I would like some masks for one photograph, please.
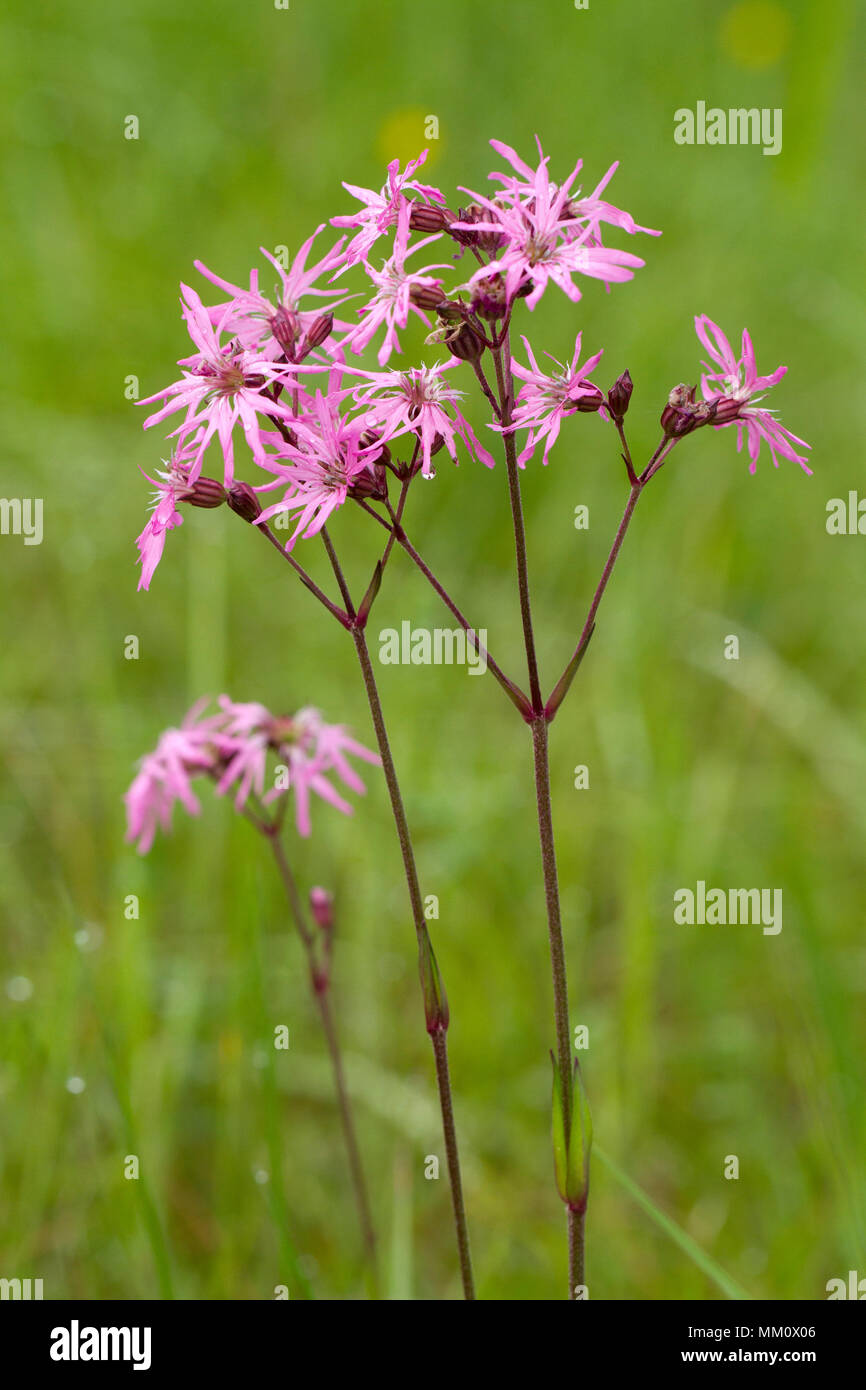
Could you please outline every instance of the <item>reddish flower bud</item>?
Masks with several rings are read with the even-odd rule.
[[[387,483],[387,470],[383,463],[369,464],[365,471],[356,475],[348,489],[348,495],[354,499],[386,500],[388,494]]]
[[[698,423],[691,414],[668,405],[661,414],[661,425],[666,436],[673,438],[682,437],[695,429]]]
[[[627,369],[617,380],[611,388],[608,394],[607,404],[612,418],[616,421],[621,421],[628,410],[633,388],[633,382]]]
[[[742,404],[743,403],[732,397],[721,397],[712,402],[714,408],[713,415],[713,423],[718,424],[728,423],[739,418]]]
[[[491,255],[507,243],[506,233],[472,230],[463,228],[455,229],[452,224],[449,230],[452,237],[464,246],[475,246]],[[459,209],[456,221],[460,223],[490,223],[492,215],[489,210],[477,204],[470,204],[469,207]]]
[[[457,324],[463,322],[466,314],[466,306],[459,300],[444,299],[436,307],[436,313],[441,322],[445,324]]]
[[[701,425],[708,423],[709,408],[703,404],[696,406],[695,401],[696,388],[681,384],[671,390],[668,402],[661,416],[661,425],[666,435],[671,438],[683,437]]]
[[[380,442],[380,436],[375,430],[367,430],[358,441],[362,448],[371,450],[367,460],[371,463],[378,463],[387,466],[391,461],[391,452],[387,443]],[[378,452],[372,447],[379,444]]]
[[[447,227],[452,216],[444,210],[424,203],[416,202],[411,205],[409,226],[411,230],[429,233],[440,231]]]
[[[463,361],[478,361],[482,356],[484,349],[484,344],[467,322],[454,327],[445,337],[445,344],[453,355]]]
[[[574,409],[579,412],[585,413],[598,411],[605,403],[605,399],[601,390],[588,380],[581,380],[578,384],[588,392],[580,396],[574,403]]]
[[[429,1034],[447,1031],[450,1019],[449,1006],[430,938],[426,929],[419,943],[419,971],[422,987],[427,1028]]]
[[[314,320],[306,334],[304,341],[304,353],[308,352],[324,343],[331,334],[334,322],[334,315],[330,313],[319,316]]]
[[[214,508],[223,504],[227,499],[226,491],[222,484],[216,480],[200,476],[190,487],[189,493],[180,500],[194,506],[204,508]]]
[[[262,509],[255,492],[249,484],[241,481],[236,481],[228,488],[227,503],[231,510],[250,523],[254,522],[261,513]]]
[[[471,310],[481,318],[491,322],[504,318],[508,308],[508,302],[505,290],[505,282],[500,274],[488,276],[478,283],[471,300]]]
[[[297,337],[298,321],[295,314],[280,305],[269,320],[269,325],[274,338],[282,349],[284,354],[289,361],[293,360]]]
[[[422,310],[431,310],[435,309],[446,300],[446,294],[439,285],[421,285],[411,285],[409,296],[411,303]]]
[[[669,404],[676,408],[681,408],[686,407],[694,403],[696,392],[696,386],[690,387],[682,383],[672,389],[669,395]]]
[[[333,895],[323,887],[315,886],[310,891],[310,907],[313,918],[317,926],[323,930],[331,930],[334,924],[333,911]]]

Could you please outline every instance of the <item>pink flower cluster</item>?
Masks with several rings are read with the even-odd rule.
[[[379,757],[349,736],[343,726],[327,724],[317,710],[305,707],[292,716],[275,716],[260,703],[235,703],[224,695],[218,699],[219,712],[206,716],[207,698],[193,705],[179,728],[165,729],[154,750],[142,759],[139,770],[125,796],[128,842],[136,842],[141,854],[150,850],[158,828],[169,831],[174,803],[179,801],[192,816],[200,813],[200,804],[192,788],[193,779],[208,775],[220,795],[232,793],[236,810],[243,811],[252,800],[263,808],[287,794],[293,798],[297,831],[306,838],[311,832],[311,794],[315,794],[345,814],[351,814],[352,807],[328,779],[334,776],[354,793],[364,794],[364,784],[348,760],[347,754],[379,766]],[[269,764],[273,764],[273,775],[268,775]]]
[[[179,361],[181,376],[147,400],[158,407],[145,419],[145,429],[174,420],[172,454],[156,478],[153,512],[138,540],[142,589],[149,586],[169,532],[183,521],[178,505],[214,506],[229,499],[236,484],[235,441],[239,426],[259,475],[250,481],[256,492],[277,494],[256,520],[262,526],[281,516],[294,518],[286,548],[315,535],[348,499],[382,498],[383,474],[434,476],[433,456],[443,447],[456,464],[461,451],[489,467],[494,461],[463,414],[453,374],[470,360],[479,374],[484,350],[496,351],[521,299],[533,310],[550,284],[578,302],[582,276],[609,284],[629,280],[644,263],[636,254],[603,244],[607,227],[628,234],[660,235],[603,198],[617,165],[587,194],[577,184],[581,160],[561,182],[554,182],[540,144],[534,169],[508,144],[490,142],[510,168],[489,174],[497,189],[490,197],[468,191],[470,204],[452,212],[439,189],[417,179],[427,152],[401,170],[395,160],[380,191],[344,184],[359,206],[330,220],[344,234],[316,260],[312,250],[325,225],[320,225],[287,266],[263,250],[277,278],[272,293],[264,292],[254,269],[244,289],[196,262],[197,269],[227,297],[208,307],[191,287],[181,286],[181,309],[195,352]],[[753,471],[762,440],[777,454],[807,465],[793,446],[803,444],[756,401],[786,370],[758,377],[748,333],[738,361],[717,326],[699,317],[698,334],[713,362],[703,380],[704,405],[716,403],[713,423],[737,424],[740,446],[746,438]],[[601,389],[588,380],[602,353],[580,363],[580,333],[571,364],[544,373],[524,337],[530,367],[510,364],[523,384],[509,422],[493,421],[493,429],[525,433],[521,466],[542,446],[545,465],[566,415],[605,408]],[[390,364],[413,315],[431,330],[426,342],[444,342],[448,359],[398,370]],[[362,272],[365,286],[352,321],[337,320],[334,311],[348,300],[342,279],[350,271]],[[447,290],[441,274],[470,253],[476,261],[473,273]],[[206,451],[214,444],[221,456],[218,479],[201,479]],[[372,348],[379,371],[351,365],[351,358]],[[397,467],[391,463],[388,446],[401,441],[408,452]],[[430,263],[427,254],[440,241],[451,255]],[[693,415],[684,427],[710,421]]]
[[[807,474],[812,474],[805,460],[795,449],[796,445],[808,450],[810,445],[783,427],[776,419],[772,410],[757,406],[766,390],[777,384],[787,372],[787,366],[779,366],[770,375],[762,376],[757,373],[754,350],[749,332],[744,329],[742,335],[741,357],[737,359],[731,346],[721,329],[706,316],[695,317],[696,332],[711,361],[701,379],[703,397],[707,403],[716,403],[717,410],[730,416],[717,424],[716,429],[736,423],[738,434],[738,451],[747,440],[750,462],[749,471],[754,475],[762,441],[767,444],[774,466],[778,467],[777,453],[801,466]]]
[[[492,139],[491,146],[512,166],[513,174],[492,173],[489,178],[502,184],[502,190],[493,200],[463,188],[474,200],[473,219],[456,224],[459,230],[476,236],[485,233],[502,249],[498,258],[474,273],[469,284],[475,286],[494,277],[503,279],[508,302],[525,290],[528,308],[534,309],[551,280],[575,303],[582,295],[573,278],[577,273],[609,283],[629,280],[644,261],[631,253],[602,246],[601,224],[609,223],[631,234],[642,231],[654,236],[661,233],[637,225],[628,213],[602,200],[599,196],[618,168],[614,163],[592,194],[585,197],[573,185],[582,168],[581,159],[562,184],[551,182],[547,160],[538,141],[539,164],[534,171],[510,146]]]

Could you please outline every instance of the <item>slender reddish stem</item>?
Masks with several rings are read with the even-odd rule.
[[[536,795],[536,807],[547,916],[553,995],[556,1044],[563,1106],[564,1133],[570,1135],[573,1100],[572,1058],[567,975],[554,837],[549,764],[548,724],[541,693],[530,600],[526,538],[514,435],[510,432],[503,435],[515,545],[519,596],[533,712],[531,724]],[[500,400],[503,427],[511,424],[514,394],[508,338],[505,334],[503,346],[493,354]],[[575,1284],[583,1282],[582,1247],[578,1248],[577,1228],[569,1213],[568,1222],[569,1299],[574,1299]]]
[[[364,683],[400,847],[420,958],[426,950],[431,950],[413,845],[374,671],[363,629],[354,625],[351,630]],[[469,1301],[475,1298],[474,1282],[461,1172],[447,1049],[447,1028],[439,1027],[434,1030],[428,1029],[433,1050],[452,1200],[453,1213],[464,1297]],[[339,560],[325,528],[322,535],[342,595],[350,616],[355,613]]]
[[[308,925],[294,875],[278,834],[269,831],[265,833],[270,843],[296,927],[306,955],[312,994],[317,1007],[330,1056],[339,1111],[363,1241],[374,1294],[378,1291],[375,1229],[346,1080],[338,1033],[331,1003],[329,969],[323,968],[317,956],[315,935]]]

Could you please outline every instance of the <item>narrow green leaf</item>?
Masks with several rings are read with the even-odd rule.
[[[568,1150],[567,1198],[570,1205],[576,1209],[585,1209],[589,1188],[590,1159],[593,1135],[592,1117],[579,1063],[575,1059],[575,1079],[573,1099],[571,1131]]]
[[[579,668],[595,630],[594,623],[583,641],[578,646],[549,698],[545,707],[545,714],[548,722],[552,721],[566,695]]]
[[[643,1209],[659,1227],[728,1298],[734,1300],[751,1301],[752,1295],[741,1286],[672,1219],[656,1205],[644,1190],[601,1150],[596,1147],[596,1157],[622,1187]]]
[[[553,1068],[552,1105],[552,1136],[556,1184],[563,1201],[567,1201],[568,1165],[568,1153],[565,1132],[563,1100],[561,1078],[557,1060],[551,1051],[551,1060]]]
[[[422,987],[427,1028],[428,1033],[443,1032],[447,1030],[449,1023],[449,1008],[447,998],[429,935],[425,929],[419,941],[419,971]]]
[[[381,560],[377,560],[375,568],[370,583],[357,611],[356,624],[361,630],[365,627],[372,605],[380,589],[383,575],[383,568]]]

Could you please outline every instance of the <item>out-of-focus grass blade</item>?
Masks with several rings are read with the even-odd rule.
[[[644,1190],[596,1145],[594,1149],[595,1155],[612,1176],[651,1218],[662,1231],[691,1259],[693,1263],[715,1283],[729,1299],[751,1301],[752,1296],[730,1276],[671,1218],[656,1205]]]
[[[699,616],[708,640],[699,642],[689,658],[694,665],[723,681],[747,697],[807,757],[826,786],[847,808],[853,819],[866,830],[866,806],[861,791],[866,774],[866,746],[857,728],[840,713],[822,691],[794,667],[783,661],[760,635],[718,614],[704,613]],[[744,647],[748,647],[748,660],[728,661],[709,654],[718,650],[717,633],[737,631]]]
[[[414,1262],[412,1213],[413,1207],[411,1170],[404,1152],[398,1151],[395,1155],[393,1166],[393,1194],[391,1232],[387,1277],[387,1298],[393,1301],[408,1301],[413,1299],[413,1266]]]

